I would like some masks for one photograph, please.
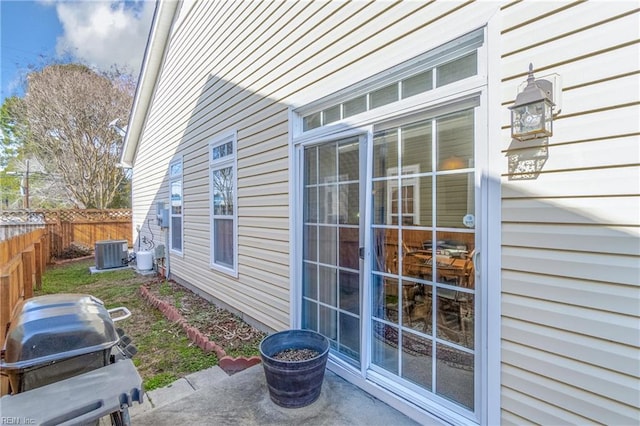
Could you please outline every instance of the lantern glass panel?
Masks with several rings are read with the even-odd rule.
[[[548,119],[552,116],[551,108],[551,104],[543,100],[515,107],[511,110],[512,136],[517,139],[528,139],[543,136],[551,136],[551,120]]]

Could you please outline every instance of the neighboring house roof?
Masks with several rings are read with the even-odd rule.
[[[180,2],[173,0],[169,1],[157,0],[156,8],[148,41],[145,50],[143,63],[125,138],[120,163],[123,167],[129,168],[133,167],[139,142],[160,72],[168,43],[174,17]]]

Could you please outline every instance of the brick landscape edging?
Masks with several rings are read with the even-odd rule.
[[[154,307],[158,309],[168,320],[180,325],[187,335],[190,341],[206,352],[214,352],[218,358],[218,366],[230,375],[260,363],[261,359],[257,356],[245,357],[232,357],[227,355],[223,348],[213,341],[209,340],[207,336],[203,335],[198,329],[189,325],[187,321],[174,306],[158,298],[148,290],[147,286],[140,286],[140,292],[142,297]]]

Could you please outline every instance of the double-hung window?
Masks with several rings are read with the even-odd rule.
[[[174,252],[182,254],[183,250],[183,174],[183,165],[182,158],[178,158],[170,163],[169,171],[170,181],[170,249]]]
[[[209,146],[210,170],[211,228],[211,264],[213,268],[237,277],[237,158],[236,154],[237,144],[236,132],[214,139]]]

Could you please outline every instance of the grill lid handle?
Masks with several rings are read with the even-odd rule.
[[[128,318],[131,316],[131,312],[125,307],[116,307],[118,308],[109,309],[108,312],[112,319],[114,323]],[[114,317],[113,313],[122,312],[122,314],[118,316]]]

